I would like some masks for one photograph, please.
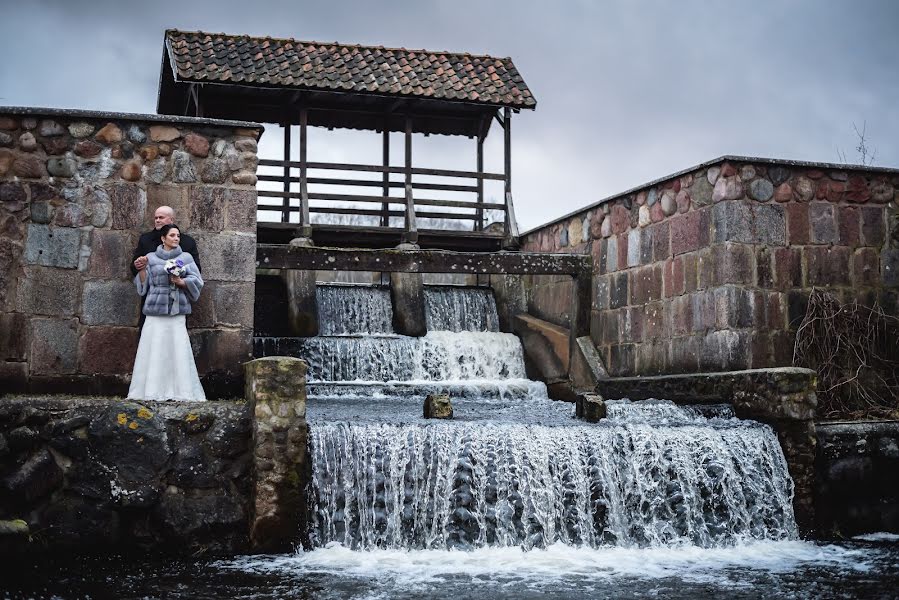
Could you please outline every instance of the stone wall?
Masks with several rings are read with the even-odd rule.
[[[6,397],[0,400],[0,523],[24,522],[23,535],[0,535],[0,554],[75,550],[111,552],[118,551],[160,550],[179,555],[199,553],[229,554],[247,551],[253,466],[251,406],[233,402],[135,403],[104,399],[84,399],[60,397]]]
[[[867,168],[734,157],[724,157],[605,200],[523,235],[523,251],[592,253],[594,260],[591,336],[612,375],[618,376],[731,370],[791,365],[794,329],[804,315],[808,296],[813,286],[831,289],[843,300],[878,301],[895,315],[899,301],[899,227],[897,213],[899,170]],[[545,277],[527,281],[529,313],[567,327],[570,290]]]
[[[152,215],[160,204],[174,207],[177,223],[197,240],[206,286],[187,323],[197,363],[208,396],[241,396],[241,363],[251,356],[255,268],[257,140],[263,129],[257,124],[185,118],[38,109],[0,108],[0,389],[120,394],[126,392],[138,340],[139,302],[128,267],[139,233],[152,229]]]
[[[818,529],[821,533],[840,536],[853,536],[861,533],[884,532],[899,533],[899,424],[899,420],[886,422],[822,423],[817,424],[818,441],[816,495]]]

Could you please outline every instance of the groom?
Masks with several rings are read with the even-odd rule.
[[[154,212],[154,229],[144,233],[140,236],[138,244],[133,255],[131,270],[133,276],[148,266],[146,255],[155,251],[160,244],[159,230],[165,225],[174,223],[175,217],[174,210],[169,206],[161,206]],[[181,233],[180,244],[182,251],[189,253],[193,258],[198,270],[202,271],[199,256],[199,252],[195,240],[185,233]]]
[[[148,263],[147,254],[154,252],[161,243],[159,230],[166,225],[174,223],[175,215],[174,210],[169,206],[161,206],[154,212],[154,230],[143,233],[140,237],[132,258],[131,270],[132,276],[137,275],[138,271],[145,269]],[[180,244],[182,251],[190,254],[193,258],[198,270],[202,271],[199,256],[199,252],[195,240],[190,236],[181,232]],[[142,329],[144,322],[143,306],[146,298],[141,297],[141,311],[138,325]]]

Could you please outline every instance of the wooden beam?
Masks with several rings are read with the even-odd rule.
[[[349,163],[308,162],[306,166],[310,169],[336,170],[351,171],[406,174],[406,167],[385,167],[377,165],[369,165]],[[411,168],[411,174],[416,175],[469,178],[474,179],[480,177],[487,180],[495,180],[502,181],[506,178],[504,173],[479,173],[471,171],[462,171],[426,168]],[[272,166],[279,167],[284,165],[285,161],[266,159],[259,159],[259,166]],[[288,166],[299,168],[300,162],[292,161]]]
[[[309,197],[307,185],[307,137],[308,111],[305,106],[300,109],[300,212],[299,229],[298,233],[299,237],[307,238],[311,238],[311,225],[309,209]]]
[[[257,268],[286,269],[309,269],[333,271],[364,271],[432,273],[554,274],[571,276],[582,282],[590,282],[592,263],[590,255],[568,254],[455,252],[443,250],[404,250],[392,249],[370,250],[354,248],[327,248],[294,246],[278,244],[257,244]],[[589,315],[589,283],[585,283],[586,295],[579,290],[573,297],[580,299],[586,298],[586,310]],[[580,317],[572,330],[580,331]]]
[[[483,145],[484,141],[483,137],[478,136],[477,140],[476,161],[476,169],[479,174],[483,173],[484,169],[483,163],[484,159],[483,151],[484,149]],[[480,206],[484,201],[484,182],[483,178],[479,177],[476,184],[477,190],[477,202]],[[477,209],[477,219],[475,223],[476,229],[480,231],[484,228],[483,207]]]
[[[390,167],[390,134],[389,127],[385,126],[382,136],[382,163],[385,168]],[[390,177],[389,173],[385,171],[382,175],[382,194],[386,199],[390,194]],[[381,220],[381,226],[389,226],[389,204],[385,201],[382,206],[383,214]]]
[[[283,198],[282,213],[282,222],[286,223],[289,222],[290,210],[290,168],[289,164],[290,158],[291,134],[291,125],[288,119],[284,126],[284,150],[285,164],[283,167],[283,174],[281,178],[283,182],[283,190],[285,194]]]
[[[514,208],[512,200],[511,171],[511,109],[505,106],[504,111],[504,173],[505,177],[504,184],[504,196],[506,207],[504,225],[504,247],[508,249],[517,249],[519,236],[517,224],[514,213]]]
[[[413,198],[412,177],[412,117],[406,114],[405,121],[405,205],[406,205],[404,234],[403,238],[405,243],[416,244],[418,240],[417,223]]]

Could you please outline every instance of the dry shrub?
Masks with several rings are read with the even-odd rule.
[[[793,365],[817,370],[818,376],[818,416],[826,419],[899,418],[899,318],[886,314],[876,301],[871,307],[854,302],[843,304],[831,294],[814,288],[809,299],[807,312],[797,332],[794,349]]]

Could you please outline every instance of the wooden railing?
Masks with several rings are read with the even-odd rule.
[[[282,190],[258,189],[258,210],[279,213],[279,219],[272,220],[261,217],[260,222],[296,223],[302,231],[311,230],[311,214],[359,215],[377,217],[380,227],[391,227],[391,217],[403,217],[403,234],[410,241],[417,239],[418,219],[425,218],[472,221],[474,232],[484,232],[486,210],[503,212],[503,235],[517,237],[518,233],[511,204],[511,194],[507,194],[504,203],[487,202],[483,201],[485,180],[505,181],[504,174],[468,171],[356,164],[290,161],[261,159],[258,164],[262,167],[258,180],[262,182],[282,184]],[[312,184],[320,189],[332,186],[379,189],[378,193],[331,193],[308,190]],[[461,198],[468,194],[469,199],[437,199],[416,196],[417,191],[455,192]],[[309,171],[330,171],[360,173],[359,178],[314,176],[309,175]],[[425,176],[465,180],[464,183],[440,183],[412,181],[412,176]],[[390,174],[406,174],[405,181],[390,181]],[[382,179],[361,177],[365,173],[381,173]],[[323,206],[321,201],[342,202],[344,206]],[[283,174],[264,174],[275,167]],[[398,187],[403,195],[390,194]],[[291,175],[291,169],[299,170],[299,175]],[[291,218],[294,213],[300,213],[297,220]],[[454,210],[441,212],[441,207]]]

